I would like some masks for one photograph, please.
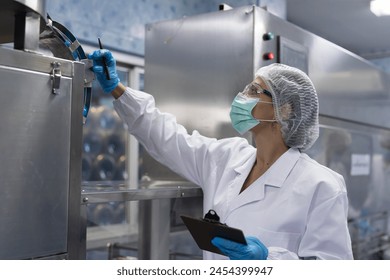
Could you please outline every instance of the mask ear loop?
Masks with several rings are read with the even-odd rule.
[[[277,122],[277,120],[275,119],[271,120],[267,120],[263,119],[254,118],[253,114],[251,113],[254,119],[255,119],[261,122]],[[273,105],[275,104],[271,101],[266,101],[258,100],[257,103],[271,104]]]
[[[273,105],[273,102],[271,101],[264,101],[260,99],[260,100],[257,101],[257,103],[271,104]]]
[[[277,122],[277,120],[267,120],[254,118],[257,120],[261,122],[278,123]]]

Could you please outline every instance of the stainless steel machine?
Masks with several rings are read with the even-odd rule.
[[[369,62],[346,50],[275,16],[258,7],[248,6],[225,11],[221,11],[146,25],[145,77],[145,90],[155,96],[157,105],[161,111],[173,113],[190,132],[195,129],[208,136],[219,138],[237,135],[231,127],[229,116],[230,105],[235,95],[252,80],[257,69],[270,63],[279,62],[300,68],[310,76],[318,91],[320,106],[320,138],[307,153],[316,160],[342,174],[347,184],[350,205],[349,222],[355,258],[359,259],[382,258],[385,251],[389,248],[388,235],[388,213],[390,209],[390,109],[390,77]],[[143,173],[153,180],[180,180],[177,175],[154,161],[145,153],[141,153],[143,160]]]
[[[45,10],[45,1],[18,1],[2,0],[0,6],[0,119],[0,150],[1,154],[0,185],[0,259],[76,259],[83,258],[85,243],[81,221],[80,203],[81,189],[81,154],[85,76],[85,63],[54,56],[49,50],[40,48],[40,36],[48,23]]]
[[[201,190],[151,159],[141,147],[131,165],[131,180],[105,181],[82,183],[82,155],[87,153],[82,147],[83,122],[88,115],[91,77],[79,43],[65,28],[45,15],[45,1],[2,0],[0,6],[0,135],[1,166],[0,171],[0,259],[85,259],[88,249],[86,240],[88,221],[87,210],[93,210],[92,217],[114,212],[121,215],[105,215],[99,222],[120,218],[107,228],[90,227],[90,246],[96,248],[103,243],[111,258],[121,258],[128,253],[139,259],[190,259],[201,258],[201,252],[179,219],[181,214],[198,216],[202,214]],[[157,105],[161,110],[175,114],[178,120],[190,131],[195,129],[208,136],[220,138],[237,135],[230,125],[229,112],[232,99],[253,77],[257,68],[275,62],[282,62],[299,68],[308,73],[318,90],[320,101],[320,138],[308,153],[315,159],[342,174],[347,182],[350,206],[349,223],[356,259],[382,258],[388,248],[390,191],[390,124],[387,120],[390,113],[389,76],[359,57],[331,43],[268,13],[261,8],[249,6],[152,24],[146,26],[145,90],[155,96]],[[114,180],[113,173],[106,173],[103,179]],[[129,202],[136,205],[123,206]]]

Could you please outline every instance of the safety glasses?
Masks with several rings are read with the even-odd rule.
[[[258,83],[253,82],[249,84],[248,84],[241,93],[245,96],[251,98],[256,98],[260,100],[261,100],[261,95],[262,93],[272,98],[272,97],[271,93],[267,90],[262,88]],[[264,101],[263,101],[265,103],[269,103]],[[271,103],[273,102],[268,102]]]

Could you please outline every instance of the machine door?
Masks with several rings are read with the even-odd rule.
[[[61,91],[59,95],[52,94],[52,83],[50,74],[5,66],[0,62],[0,151],[1,155],[0,170],[0,259],[20,259],[37,258],[67,252],[68,209],[70,154],[70,119],[72,79],[65,77],[61,77]]]

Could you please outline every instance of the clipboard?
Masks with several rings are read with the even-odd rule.
[[[181,218],[191,234],[200,249],[223,255],[224,255],[220,250],[211,243],[211,240],[215,237],[220,237],[244,244],[247,244],[242,230],[228,226],[219,222],[219,218],[213,209],[206,214],[204,219],[199,219],[187,216],[182,215]]]

